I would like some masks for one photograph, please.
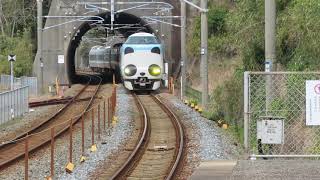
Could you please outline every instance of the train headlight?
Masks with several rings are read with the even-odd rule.
[[[137,69],[135,65],[127,65],[124,69],[124,74],[127,76],[132,76],[136,74],[137,70]]]
[[[150,65],[148,70],[150,75],[155,76],[159,76],[161,74],[161,70],[160,66],[159,66],[155,64],[151,65]]]

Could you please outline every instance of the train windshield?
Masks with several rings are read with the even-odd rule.
[[[151,36],[144,36],[146,37],[140,36],[132,36],[134,37],[129,37],[125,44],[159,44],[157,39],[155,37]]]

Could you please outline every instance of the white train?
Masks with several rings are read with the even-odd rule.
[[[115,70],[118,65],[119,60],[118,56],[119,52],[118,52],[117,48],[114,48],[102,46],[96,46],[92,47],[89,53],[89,66],[94,72],[98,72],[101,73],[108,72],[114,70]]]
[[[111,73],[118,72],[119,70],[120,52],[120,48],[124,42],[124,38],[119,36],[118,36],[110,38],[108,40],[107,38],[104,46],[99,46],[99,45],[92,47],[89,53],[89,66],[94,72],[105,73]]]
[[[162,46],[154,35],[147,33],[136,33],[128,37],[127,41],[122,45],[120,52],[120,69],[123,82],[125,87],[129,90],[156,90],[160,88],[162,78],[164,73],[163,50]]]

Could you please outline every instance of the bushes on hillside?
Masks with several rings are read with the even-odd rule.
[[[25,31],[25,32],[21,34],[22,35],[18,37],[14,37],[0,36],[0,74],[4,73],[5,74],[9,74],[10,72],[10,64],[7,60],[7,56],[10,54],[15,54],[17,55],[17,59],[14,63],[14,72],[15,76],[19,77],[25,75],[31,75],[32,71],[32,65],[34,57],[33,50],[33,46],[31,43],[31,36],[29,31]]]
[[[243,0],[230,3],[230,6],[218,6],[213,4],[209,12],[209,27],[211,27],[211,35],[209,41],[209,50],[211,55],[221,58],[221,60],[228,59],[232,56],[236,56],[242,60],[242,64],[230,79],[226,79],[225,83],[215,88],[212,94],[211,118],[218,120],[222,119],[235,126],[239,130],[242,124],[242,103],[243,71],[260,71],[264,69],[264,1],[248,0]],[[319,49],[320,35],[318,32],[320,25],[320,5],[318,0],[277,0],[277,63],[281,70],[295,71],[316,70],[320,69],[320,47]],[[194,49],[200,47],[200,22],[197,18],[194,28],[193,35],[188,45],[188,49]],[[190,56],[198,56],[195,51],[191,51]],[[231,1],[225,0],[225,4]]]

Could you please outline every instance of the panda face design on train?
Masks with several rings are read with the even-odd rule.
[[[121,49],[121,64],[120,68],[125,87],[130,90],[155,90],[159,88],[163,73],[164,73],[163,64],[163,50],[161,45],[155,36],[151,34],[147,33],[138,33],[131,35],[123,45]]]

